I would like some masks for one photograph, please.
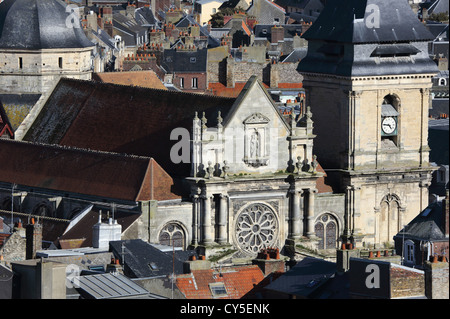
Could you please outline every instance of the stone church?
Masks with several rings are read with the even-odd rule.
[[[150,242],[198,249],[208,256],[224,250],[236,251],[234,257],[253,257],[262,249],[270,247],[287,248],[297,244],[320,250],[333,250],[341,244],[350,242],[357,246],[382,245],[393,241],[393,236],[428,205],[428,190],[432,169],[428,162],[427,125],[431,79],[438,70],[427,55],[427,43],[432,37],[411,11],[406,1],[354,1],[329,1],[318,19],[304,35],[309,44],[307,56],[299,63],[298,70],[304,78],[308,106],[298,114],[285,116],[280,113],[261,82],[254,77],[249,80],[237,98],[223,98],[76,80],[61,80],[34,118],[30,118],[18,139],[31,143],[58,144],[62,146],[126,154],[154,159],[173,179],[171,199],[156,200],[153,196],[135,204],[136,210],[140,210],[140,237]]]

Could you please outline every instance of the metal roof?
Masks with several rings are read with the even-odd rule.
[[[148,295],[149,292],[126,277],[120,274],[104,273],[106,274],[99,274],[76,277],[79,280],[72,279],[73,283],[77,285],[77,290],[79,290],[81,295],[88,298],[99,299],[121,298],[134,297]]]

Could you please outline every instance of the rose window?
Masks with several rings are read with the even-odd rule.
[[[261,204],[252,204],[240,213],[236,221],[236,237],[239,247],[245,252],[249,254],[254,255],[263,249],[270,247],[274,247],[277,239],[278,227],[277,219],[275,213],[267,205]]]

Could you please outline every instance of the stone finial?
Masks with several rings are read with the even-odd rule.
[[[198,113],[196,110],[195,113],[194,120],[198,120],[199,118],[198,117]]]
[[[228,174],[229,166],[226,164],[228,164],[226,160],[224,160],[223,163],[224,164],[222,168],[223,176],[224,179],[227,179],[228,178]]]
[[[221,116],[221,111],[218,111],[218,118],[217,116],[218,127],[221,128],[222,126],[223,118]]]
[[[205,116],[205,112],[203,112],[201,120],[202,122],[202,129],[206,130],[207,129],[206,122],[207,124],[207,120]]]
[[[311,163],[312,172],[315,173],[317,172],[317,168],[318,164],[317,157],[316,155],[313,155],[313,159]]]

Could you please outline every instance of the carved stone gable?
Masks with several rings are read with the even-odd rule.
[[[245,119],[243,123],[247,125],[250,124],[266,124],[270,122],[270,119],[262,114],[260,113],[255,113]]]

